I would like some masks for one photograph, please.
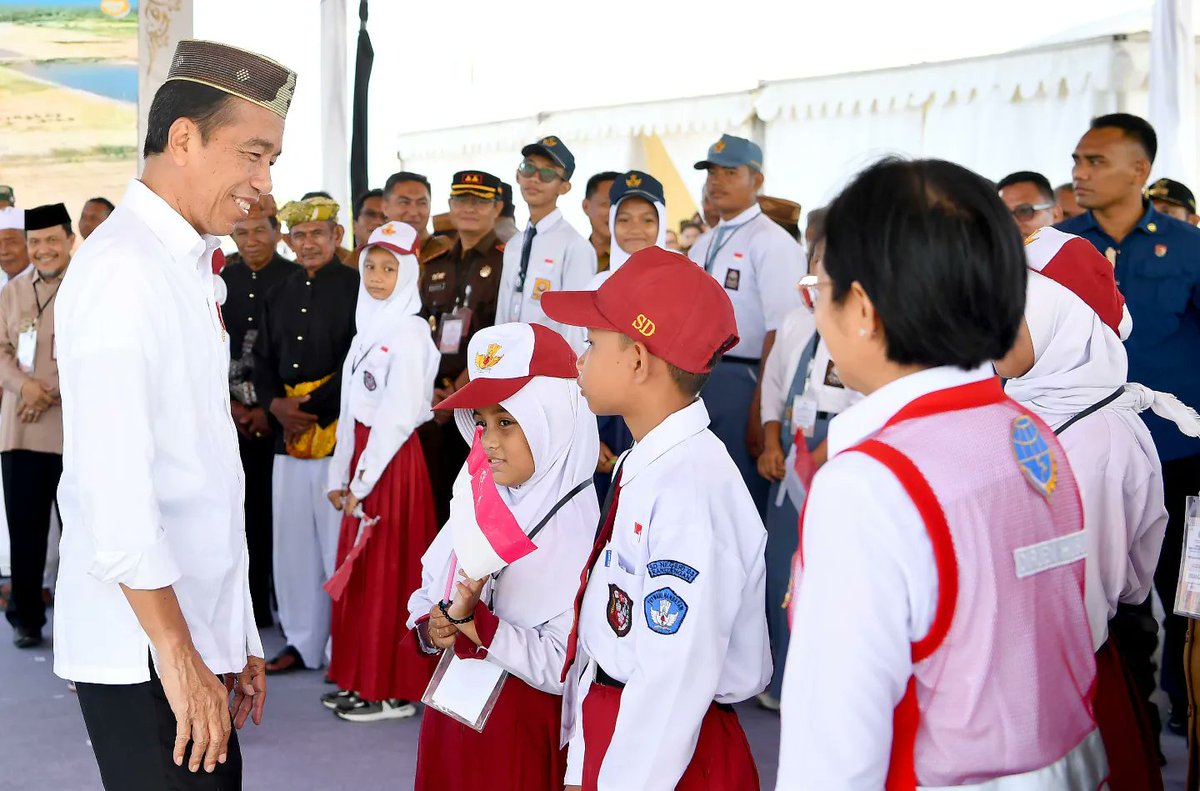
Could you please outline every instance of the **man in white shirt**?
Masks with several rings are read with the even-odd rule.
[[[560,138],[549,136],[522,148],[523,160],[517,170],[517,182],[530,214],[529,225],[506,242],[502,276],[499,288],[496,323],[521,322],[541,324],[566,335],[563,325],[548,318],[541,306],[542,295],[548,291],[585,289],[597,270],[596,250],[563,217],[556,201],[570,191],[575,162],[573,155]]]
[[[63,540],[55,628],[55,673],[77,683],[80,703],[106,790],[240,788],[241,755],[230,725],[240,728],[248,716],[260,723],[265,695],[264,661],[249,594],[241,467],[229,403],[227,339],[215,293],[212,259],[220,241],[271,186],[270,169],[281,150],[285,116],[294,90],[296,74],[266,58],[217,43],[181,40],[168,75],[150,107],[143,176],[133,181],[112,216],[82,245],[57,296],[56,339],[64,417],[64,471],[58,497],[64,522],[72,526]]]
[[[721,439],[737,465],[761,514],[765,512],[769,482],[757,474],[756,460],[763,450],[764,438],[760,412],[762,370],[784,317],[800,305],[796,284],[806,269],[803,251],[798,242],[762,212],[756,197],[764,181],[762,148],[746,139],[725,135],[709,148],[707,158],[695,164],[696,169],[708,170],[704,194],[721,216],[720,222],[689,249],[689,257],[721,283],[733,304],[741,340],[715,368],[703,394],[711,412],[713,432]]]

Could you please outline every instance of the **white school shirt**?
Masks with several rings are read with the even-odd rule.
[[[828,432],[828,461],[818,472],[807,500],[803,541],[804,570],[793,583],[792,637],[784,671],[778,791],[854,791],[883,788],[890,765],[894,709],[903,696],[913,671],[911,645],[928,635],[937,604],[938,575],[926,526],[905,490],[888,468],[862,453],[837,455],[879,431],[890,418],[915,399],[933,392],[994,377],[990,364],[971,371],[942,366],[909,375],[884,386],[833,419]]]
[[[1164,501],[1161,466],[1145,424],[1134,411],[1104,408],[1072,425],[1058,437],[1080,490],[1088,550],[1085,572],[1085,602],[1095,647],[1098,651],[1108,637],[1108,621],[1116,614],[1118,602],[1141,604],[1150,593],[1168,519]]]
[[[710,248],[722,227],[727,227],[720,248],[713,253],[711,274],[725,289],[733,305],[740,342],[728,352],[732,356],[755,360],[760,359],[766,334],[779,329],[786,315],[802,304],[796,287],[799,280],[807,271],[803,247],[755,205],[730,220],[721,220],[717,227],[698,238],[688,253],[691,259],[703,268]]]
[[[55,674],[74,681],[129,685],[149,681],[148,640],[119,586],[151,590],[172,586],[199,655],[213,673],[242,671],[248,655],[264,656],[251,605],[243,511],[244,483],[236,431],[230,414],[227,342],[214,298],[211,258],[219,240],[199,234],[169,205],[138,180],[132,180],[119,206],[76,253],[56,299],[56,341],[63,406],[64,464],[58,499],[64,524],[54,626]]]
[[[428,323],[417,316],[410,316],[392,335],[374,344],[364,353],[356,352],[354,343],[343,365],[341,405],[335,450],[329,469],[328,487],[330,491],[348,489],[361,501],[368,496],[391,461],[420,425],[432,419],[432,395],[441,356],[431,339]],[[355,447],[355,422],[362,423],[370,428],[369,439],[354,471],[349,470]]]
[[[699,400],[665,419],[630,450],[620,462],[620,491],[612,538],[593,567],[580,614],[578,656],[570,674],[588,684],[598,663],[612,678],[625,683],[615,730],[599,775],[599,791],[652,791],[674,789],[693,757],[702,719],[712,702],[735,704],[763,691],[770,679],[772,670],[765,614],[765,528],[725,445],[708,429],[710,418],[703,401]],[[577,705],[566,783],[580,783],[585,744]],[[621,609],[623,617],[610,616],[610,605]],[[581,707],[586,690],[574,696]]]
[[[516,290],[526,229],[518,232],[505,245],[502,274],[498,289],[496,324],[511,322],[539,323],[567,336],[568,332],[565,326],[548,318],[541,307],[541,294],[553,290],[585,290],[597,270],[597,257],[593,246],[565,220],[560,209],[556,209],[535,224],[537,231],[532,243],[523,292],[518,295]]]

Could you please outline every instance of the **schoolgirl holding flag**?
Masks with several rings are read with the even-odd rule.
[[[450,518],[423,558],[422,586],[409,600],[410,647],[432,658],[449,648],[462,663],[485,662],[505,671],[494,707],[479,731],[433,707],[426,708],[419,737],[416,789],[481,788],[532,791],[563,788],[567,756],[560,746],[562,671],[580,570],[589,556],[600,512],[591,486],[599,445],[595,419],[578,390],[575,353],[559,334],[540,325],[501,324],[479,332],[467,348],[470,382],[438,407],[453,410],[464,439],[473,444],[468,464],[455,485]],[[455,678],[448,674],[439,683],[452,684]]]

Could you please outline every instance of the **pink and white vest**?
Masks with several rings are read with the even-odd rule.
[[[929,394],[907,405],[874,436],[848,451],[867,454],[892,470],[923,517],[932,543],[938,576],[938,603],[929,634],[912,646],[913,675],[894,717],[893,749],[887,789],[972,788],[1000,791],[1103,788],[1108,768],[1093,714],[1095,660],[1084,600],[1084,561],[1086,554],[1081,501],[1065,454],[1051,430],[1035,416],[1005,396],[996,378]]]

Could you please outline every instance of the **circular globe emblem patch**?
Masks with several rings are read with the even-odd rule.
[[[1053,493],[1057,483],[1057,464],[1055,456],[1037,425],[1030,417],[1023,415],[1014,419],[1011,429],[1010,439],[1015,458],[1027,481],[1042,495],[1048,497]]]
[[[118,19],[125,17],[131,12],[131,6],[129,0],[103,0],[100,4],[100,8],[103,13],[111,18]]]

